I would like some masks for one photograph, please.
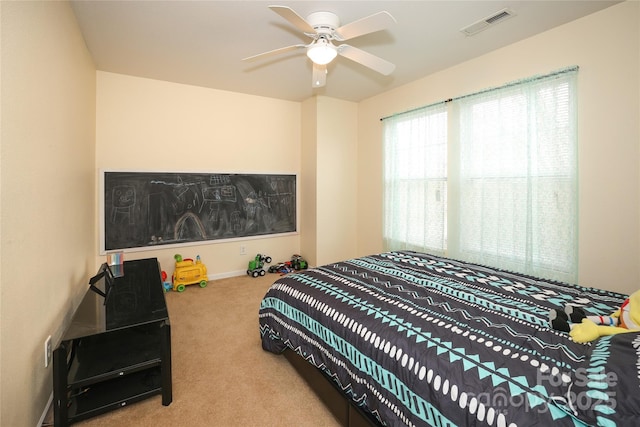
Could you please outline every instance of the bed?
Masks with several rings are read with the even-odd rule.
[[[330,392],[326,387],[338,391],[348,406],[346,414],[340,421],[345,425],[416,426],[532,426],[635,425],[640,414],[640,333],[627,333],[602,338],[587,344],[574,343],[567,334],[549,328],[549,309],[562,309],[568,304],[580,305],[590,314],[607,314],[616,310],[628,296],[620,293],[543,280],[477,265],[411,251],[393,251],[339,262],[280,277],[270,288],[261,303],[259,313],[260,333],[264,350],[278,354],[285,353],[299,371],[311,372],[322,396]]]

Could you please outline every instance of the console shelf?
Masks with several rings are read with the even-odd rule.
[[[68,408],[68,418],[76,421],[98,415],[111,410],[120,408],[137,401],[162,393],[160,367],[153,369],[147,369],[120,377],[100,382],[79,390],[77,396],[70,400],[71,404]]]
[[[54,351],[54,425],[62,426],[107,412],[161,393],[163,406],[172,402],[170,325],[157,259],[153,259],[130,261],[124,263],[124,276],[113,278],[105,264],[92,280],[93,289],[88,291],[73,317],[71,323],[60,344]]]

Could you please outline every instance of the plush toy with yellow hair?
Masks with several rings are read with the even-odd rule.
[[[605,336],[636,331],[640,331],[640,291],[636,291],[626,300],[617,311],[605,316],[590,316],[586,315],[585,311],[579,307],[571,305],[567,305],[564,311],[553,309],[550,312],[549,318],[551,326],[557,330],[568,332],[575,342],[582,343],[592,341],[600,337]]]

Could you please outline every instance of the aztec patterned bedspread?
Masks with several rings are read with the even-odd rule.
[[[608,314],[616,310],[628,296],[618,293],[537,279],[421,253],[401,251],[384,253],[340,262],[281,277],[272,285],[261,303],[259,317],[263,349],[279,354],[288,346],[328,375],[358,405],[378,419],[382,426],[463,426],[636,425],[640,410],[640,333],[628,333],[602,338],[590,344],[576,344],[564,333],[553,330],[547,325],[550,308],[563,309],[569,303],[583,306],[588,314]]]

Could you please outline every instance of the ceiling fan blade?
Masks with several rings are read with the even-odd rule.
[[[372,69],[383,75],[390,75],[395,69],[395,65],[383,59],[362,50],[346,44],[338,45],[338,52],[340,55],[360,64]]]
[[[286,6],[281,6],[273,5],[268,7],[275,12],[288,21],[296,27],[305,33],[315,34],[316,32],[314,28],[303,18],[299,15],[292,9]]]
[[[395,18],[385,10],[342,26],[335,31],[337,40],[342,41],[350,39],[371,33],[386,29],[396,22]]]
[[[312,87],[317,88],[325,86],[326,82],[326,78],[327,72],[326,65],[320,65],[313,63],[312,83]]]
[[[247,61],[254,60],[260,58],[274,55],[283,53],[291,50],[308,47],[307,45],[301,44],[296,44],[298,45],[293,45],[285,47],[272,50],[248,57],[242,59],[243,61]]]

